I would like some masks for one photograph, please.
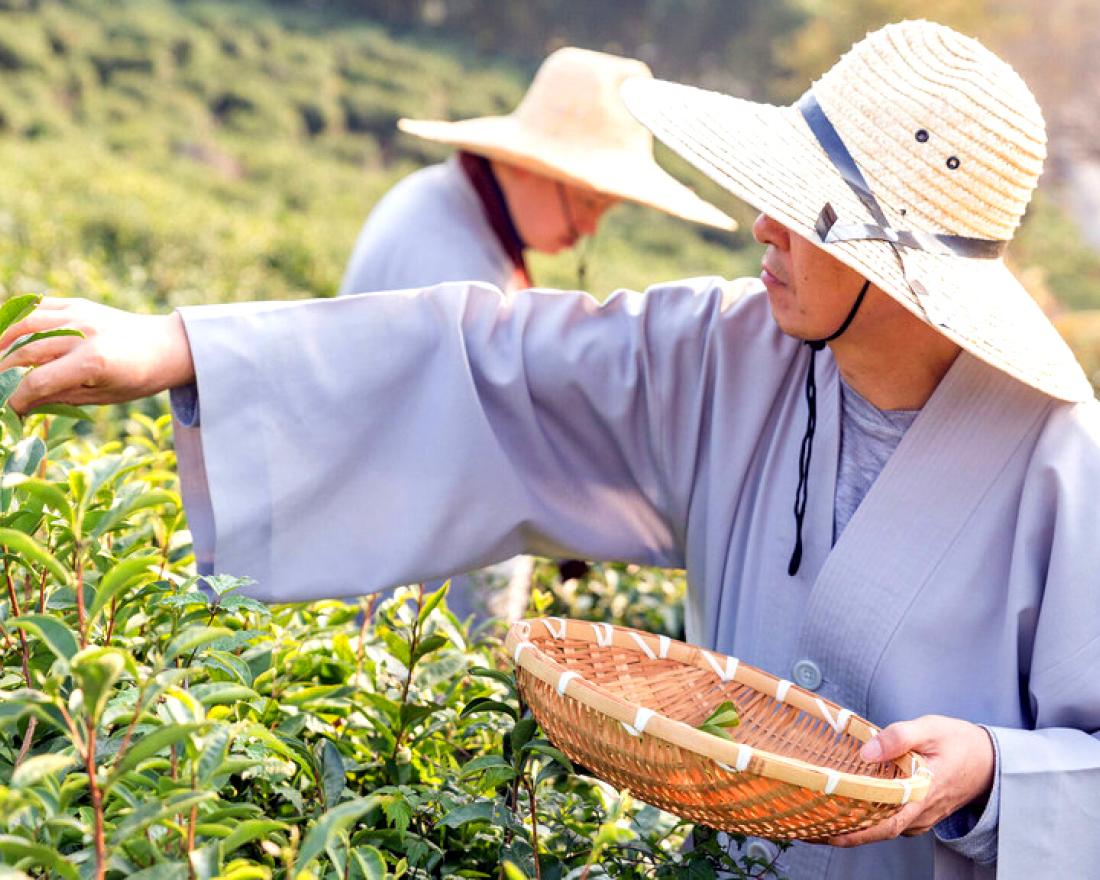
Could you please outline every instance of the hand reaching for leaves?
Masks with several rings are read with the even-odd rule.
[[[28,315],[8,328],[0,338],[0,352],[24,336],[63,329],[78,330],[80,335],[56,335],[30,342],[0,360],[0,370],[23,366],[32,366],[8,402],[18,413],[46,403],[90,404],[114,403],[138,399],[194,380],[194,369],[183,321],[177,313],[164,316],[135,314],[85,300],[47,297]]]

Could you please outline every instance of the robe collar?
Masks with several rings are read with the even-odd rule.
[[[828,696],[858,713],[866,713],[872,677],[878,661],[907,609],[934,575],[954,542],[963,538],[966,525],[1009,460],[1036,433],[1053,403],[1050,399],[962,351],[880,473],[833,548],[828,549],[836,474],[836,442],[831,442],[817,469],[818,486],[832,486],[834,491],[819,491],[810,564],[818,568],[808,598],[799,645],[802,656],[816,657],[843,686]],[[828,360],[829,405],[823,418],[833,422],[830,441],[839,437],[839,392],[835,364]]]
[[[458,154],[458,163],[472,186],[481,204],[487,220],[499,243],[514,266],[514,281],[518,290],[533,286],[524,256],[525,245],[516,227],[502,189],[492,169],[490,161],[485,157],[461,150]]]

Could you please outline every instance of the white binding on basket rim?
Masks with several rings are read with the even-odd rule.
[[[526,649],[535,647],[531,641],[524,640],[517,643],[514,652],[514,664],[519,665],[521,654]]]
[[[595,634],[597,644],[601,647],[607,647],[611,646],[613,642],[614,632],[612,624],[604,622],[605,623],[592,623],[591,625]]]
[[[565,696],[568,683],[579,676],[578,672],[574,670],[566,670],[561,675],[556,686],[557,693],[561,696]]]
[[[715,655],[707,651],[701,651],[702,656],[706,659],[720,679],[725,683],[734,679],[739,665],[738,658],[728,656],[724,656],[725,663],[724,668]]]
[[[654,711],[644,707],[638,707],[635,717],[633,725],[628,724],[624,722],[620,722],[627,732],[636,737],[640,737],[652,717],[656,714]]]
[[[824,719],[839,734],[844,733],[848,722],[853,715],[851,711],[847,709],[840,709],[836,717],[833,717],[826,704],[821,698],[815,698],[815,701]]]

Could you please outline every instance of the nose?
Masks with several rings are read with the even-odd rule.
[[[762,245],[772,245],[781,250],[789,250],[790,242],[790,234],[788,229],[766,214],[762,213],[757,216],[753,224],[752,230],[755,240]]]

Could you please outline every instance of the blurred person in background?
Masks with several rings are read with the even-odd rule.
[[[604,212],[621,200],[636,202],[697,223],[732,231],[735,222],[663,171],[653,159],[651,134],[628,113],[619,96],[619,85],[629,77],[652,77],[644,62],[568,46],[552,53],[542,64],[522,102],[512,114],[451,122],[401,119],[398,124],[401,131],[459,149],[448,161],[416,171],[397,184],[372,210],[359,235],[340,288],[340,295],[424,287],[446,281],[483,281],[509,294],[534,285],[524,254],[528,249],[553,255],[594,234]],[[453,577],[447,603],[460,618],[516,620],[528,605],[532,559],[521,556],[473,575]],[[559,564],[564,579],[583,570],[585,564],[570,559]],[[579,257],[579,287],[584,289],[584,254]],[[446,424],[437,427],[445,438]]]
[[[326,300],[198,306],[164,316],[136,315],[81,300],[52,299],[3,335],[0,347],[27,333],[72,327],[84,333],[28,343],[0,366],[34,365],[10,400],[19,412],[44,402],[116,402],[172,388],[179,467],[197,559],[205,570],[254,577],[253,595],[275,603],[343,596],[483,566],[528,551],[687,569],[687,639],[785,677],[776,699],[795,689],[831,700],[882,727],[849,764],[857,773],[913,774],[899,759],[915,750],[931,770],[927,795],[861,832],[776,851],[767,841],[752,840],[746,852],[794,880],[950,880],[1100,876],[1100,539],[1100,405],[1073,354],[1002,259],[1041,175],[1047,142],[1042,113],[1022,78],[980,43],[941,25],[919,20],[887,26],[856,44],[792,106],[776,107],[646,78],[624,82],[623,99],[640,120],[681,155],[761,212],[752,230],[765,249],[760,279],[697,278],[597,300],[583,293],[527,290],[506,298],[492,286],[473,282]],[[821,772],[820,809],[861,782]]]

